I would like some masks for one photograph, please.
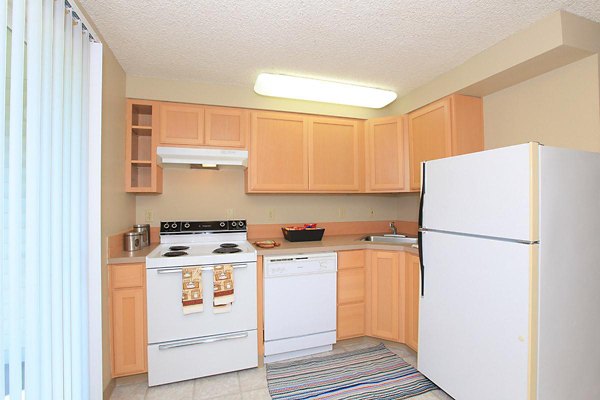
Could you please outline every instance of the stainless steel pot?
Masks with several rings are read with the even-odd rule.
[[[130,252],[141,250],[142,246],[143,233],[136,231],[132,231],[124,233],[124,250]]]
[[[132,226],[134,231],[142,233],[142,237],[141,246],[142,248],[148,246],[150,243],[150,225],[148,224],[137,224]]]

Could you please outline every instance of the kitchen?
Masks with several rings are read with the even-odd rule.
[[[387,224],[394,220],[401,231],[415,235],[419,206],[419,191],[411,190],[410,173],[414,168],[407,163],[402,174],[405,180],[403,194],[306,194],[248,193],[252,170],[252,153],[249,153],[248,171],[238,166],[221,166],[219,170],[195,170],[183,165],[163,165],[162,194],[136,196],[134,209],[136,217],[131,223],[150,223],[154,228],[161,221],[198,221],[197,210],[202,208],[202,221],[246,220],[248,224],[248,237],[250,241],[270,239],[286,245],[303,246],[312,242],[292,244],[285,241],[280,232],[282,226],[314,222],[326,228],[325,244],[335,231],[342,236],[353,235],[353,242],[370,233],[392,233]],[[597,88],[586,83],[579,75],[593,76],[597,67],[593,58],[588,57],[527,80],[517,72],[513,79],[523,82],[508,86],[494,81],[501,78],[487,71],[489,85],[498,89],[483,97],[484,149],[493,148],[530,141],[597,151],[597,134],[588,135],[583,138],[565,137],[561,132],[574,130],[573,124],[582,124],[581,131],[596,132],[597,123],[594,115],[597,105]],[[212,104],[207,95],[209,87],[201,83],[132,77],[127,76],[125,92],[127,98],[154,100],[188,104]],[[406,316],[412,310],[399,299],[397,315],[404,311],[396,329],[387,324],[392,320],[385,320],[377,335],[372,332],[373,317],[363,318],[366,323],[364,330],[372,329],[367,337],[396,337],[385,343],[391,348],[396,342],[407,343],[408,325],[400,329],[408,320]],[[337,247],[338,268],[343,268],[345,251],[361,251],[355,272],[372,265],[374,257],[385,257],[389,248],[384,245],[362,243],[360,248]],[[419,283],[419,275],[409,270],[409,255],[414,253],[401,251],[392,253],[395,257],[375,261],[382,263],[394,263],[404,269],[399,284]],[[373,296],[366,293],[362,299],[349,301],[350,306],[367,304]],[[481,71],[462,85],[474,85],[486,73]],[[538,61],[542,70],[546,68],[544,57],[531,55],[533,65]],[[551,96],[555,92],[563,93],[570,100],[558,101]],[[489,57],[504,53],[507,49],[491,48]],[[402,347],[403,355],[409,359],[415,356],[408,347]],[[421,103],[415,100],[415,111],[431,101],[422,98]],[[229,104],[216,103],[231,106],[244,106],[242,99]],[[404,114],[391,112],[376,117],[383,118]],[[533,26],[530,31],[520,32],[523,36],[537,34]],[[250,391],[265,392],[264,383]],[[259,256],[267,257],[270,251],[258,249]],[[404,125],[404,139],[408,141],[409,127]],[[369,178],[365,177],[359,192],[365,189]],[[300,110],[307,114],[322,114],[311,110]],[[408,152],[411,145],[405,142],[403,151]],[[238,377],[239,383],[246,378],[241,372]],[[121,227],[108,233],[110,235],[120,232]],[[365,292],[371,289],[372,283],[364,286]],[[162,386],[148,388],[148,393],[156,390]],[[472,66],[467,62],[463,67],[468,71]],[[278,110],[286,112],[297,110],[284,108]],[[301,252],[315,252],[310,247]],[[203,386],[199,384],[210,393],[210,385]],[[541,115],[549,120],[540,123]],[[117,385],[114,390],[127,390]],[[505,115],[515,115],[514,119],[508,119]],[[581,113],[583,118],[572,118]],[[410,159],[406,152],[404,162]],[[128,127],[120,126],[126,133]],[[338,311],[345,304],[338,304]],[[253,386],[241,386],[246,390]],[[373,309],[371,304],[364,309]],[[377,247],[385,249],[379,253]]]
[[[195,221],[244,222],[246,238],[235,237],[234,242],[274,240],[282,245],[271,249],[248,248],[248,253],[256,252],[257,283],[263,283],[260,273],[269,256],[330,252],[337,254],[338,282],[346,264],[351,265],[344,271],[363,274],[379,256],[395,271],[394,279],[402,288],[397,302],[391,302],[392,334],[373,332],[373,315],[359,318],[366,325],[338,341],[333,354],[379,343],[378,337],[407,360],[415,363],[417,344],[408,339],[417,337],[415,298],[407,295],[420,290],[418,251],[411,245],[369,243],[359,240],[370,234],[391,234],[390,221],[401,232],[416,237],[419,213],[420,169],[412,151],[410,117],[432,104],[447,104],[444,114],[460,120],[455,104],[465,95],[479,98],[480,113],[479,148],[457,154],[503,147],[528,142],[594,152],[600,152],[600,94],[599,63],[600,33],[597,10],[591,5],[560,12],[547,9],[502,33],[494,33],[467,54],[460,55],[403,92],[395,102],[380,110],[260,96],[252,92],[252,87],[194,76],[194,66],[181,61],[181,67],[167,55],[176,45],[157,50],[150,61],[123,44],[129,34],[119,18],[100,3],[80,1],[86,16],[104,36],[102,139],[102,388],[105,398],[168,398],[170,385],[156,386],[149,382],[148,361],[135,355],[144,354],[147,344],[138,342],[141,327],[143,336],[148,334],[144,319],[132,321],[137,330],[115,356],[137,366],[129,372],[115,372],[114,317],[113,274],[126,273],[123,264],[139,265],[125,278],[137,278],[135,285],[121,288],[135,293],[135,311],[146,312],[146,279],[148,255],[163,238],[158,235],[163,221],[182,225]],[[264,189],[252,184],[257,172],[255,139],[259,120],[271,118],[273,112],[304,118],[305,124],[318,124],[320,120],[356,121],[357,145],[353,151],[356,166],[353,189],[311,191],[311,174],[324,170],[307,164],[305,189]],[[154,150],[166,129],[160,123],[165,106],[186,107],[202,107],[205,119],[211,109],[247,112],[243,145],[237,149],[248,150],[248,169],[238,165],[201,169],[161,162]],[[382,158],[398,167],[397,186],[373,191],[372,156],[367,137],[380,121],[394,125],[401,141],[397,157]],[[151,224],[151,247],[131,254],[130,263],[122,258],[123,233],[136,224]],[[283,238],[281,227],[315,223],[326,231],[323,241],[291,243]],[[360,308],[366,314],[373,310],[372,283],[359,285],[364,297],[344,305],[337,296],[337,311],[348,305]],[[180,391],[182,398],[193,398],[194,386],[203,388],[205,398],[214,388],[200,378],[191,383],[172,383],[173,393]],[[254,370],[264,374],[264,367],[226,375],[215,386],[239,386],[251,379]],[[266,382],[246,390],[221,396],[225,398],[267,398]],[[131,121],[136,101],[150,111],[154,122],[137,124]],[[131,155],[132,136],[138,136],[136,144],[152,141],[145,156],[138,159]],[[256,323],[260,353],[261,297],[259,285]],[[443,392],[435,391],[416,398],[449,398]],[[152,168],[152,174],[131,177],[141,169]],[[165,23],[176,24],[170,15],[165,15]],[[487,18],[484,10],[477,10],[476,16]],[[132,126],[147,132],[132,134]],[[144,190],[131,189],[141,181]],[[341,71],[331,77],[353,75]],[[449,129],[459,132],[464,126],[453,126]],[[167,66],[159,74],[161,59]],[[265,34],[259,28],[254,39]],[[365,17],[373,18],[364,5]],[[129,324],[120,333],[131,332]],[[473,37],[477,29],[469,28]]]

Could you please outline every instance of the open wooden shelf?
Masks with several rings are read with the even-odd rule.
[[[136,193],[162,193],[162,169],[156,163],[156,149],[158,142],[158,114],[159,102],[130,99],[127,102],[126,160],[126,191]]]

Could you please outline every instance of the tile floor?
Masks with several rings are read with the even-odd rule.
[[[265,367],[252,369],[159,386],[148,388],[145,375],[117,379],[116,386],[110,399],[115,400],[206,400],[256,400],[271,399],[267,387]],[[416,362],[416,353],[405,345],[371,338],[366,337],[341,341],[336,344],[331,352],[318,354],[313,357],[337,353],[374,345],[383,342],[392,351],[414,366]],[[412,398],[416,400],[452,400],[452,398],[442,391],[438,390]]]

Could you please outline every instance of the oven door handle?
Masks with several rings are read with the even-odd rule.
[[[240,339],[248,337],[248,332],[242,332],[238,333],[218,336],[198,339],[186,340],[158,346],[159,350],[164,350],[181,347],[203,344],[211,343],[229,340],[236,339]]]
[[[166,274],[181,273],[182,271],[182,267],[176,267],[178,268],[158,269],[157,268],[157,273],[160,274]],[[248,264],[236,264],[232,265],[234,269],[245,268],[247,268]],[[205,266],[200,268],[203,271],[210,271],[214,270],[214,266]]]

